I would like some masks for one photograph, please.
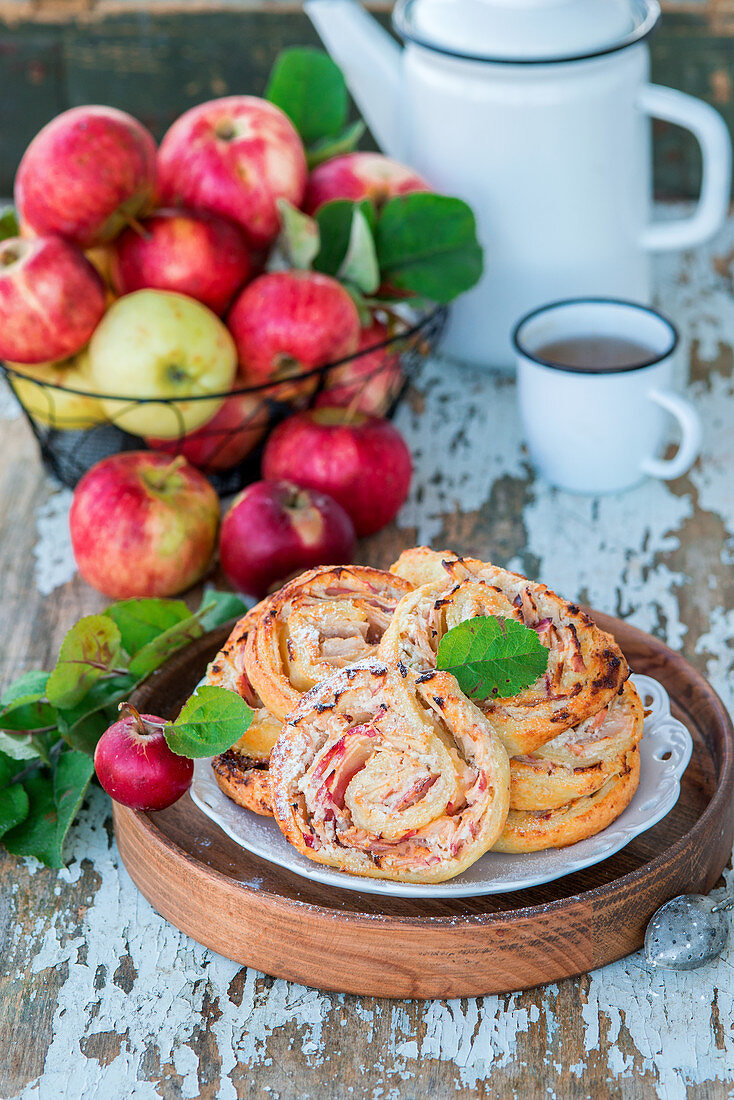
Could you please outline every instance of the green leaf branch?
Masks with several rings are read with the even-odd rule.
[[[92,758],[99,737],[118,716],[118,708],[166,659],[196,638],[243,613],[246,607],[238,595],[207,589],[197,610],[192,612],[182,600],[138,599],[115,602],[103,614],[84,617],[68,631],[52,671],[28,671],[6,688],[0,700],[0,841],[13,855],[34,856],[50,867],[63,867],[63,846],[67,832],[78,812],[94,771]],[[223,689],[208,688],[196,693],[197,704],[170,724],[175,751],[194,756],[224,751],[219,746],[231,736],[227,749],[249,725],[252,713],[241,698]],[[217,734],[214,711],[222,715],[221,728]]]
[[[440,640],[437,657],[437,668],[453,673],[463,692],[475,702],[490,698],[507,698],[517,694],[537,681],[547,671],[548,651],[534,630],[515,620],[489,616],[480,616],[465,621],[445,633]]]

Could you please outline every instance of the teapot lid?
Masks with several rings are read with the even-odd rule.
[[[432,50],[461,58],[513,64],[547,63],[587,59],[618,50],[641,40],[653,30],[660,17],[659,0],[398,0],[393,17],[395,29],[405,39]]]

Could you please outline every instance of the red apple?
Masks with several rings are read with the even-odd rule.
[[[430,187],[425,180],[410,168],[378,153],[366,152],[354,152],[325,161],[314,169],[309,178],[304,208],[309,214],[313,214],[320,206],[329,201],[340,199],[355,201],[370,199],[379,207],[392,197],[420,191],[429,191]]]
[[[359,316],[355,304],[343,286],[329,276],[307,271],[282,271],[262,275],[247,286],[233,304],[227,322],[236,344],[242,371],[251,385],[280,381],[349,356],[356,351],[360,332]],[[316,380],[312,379],[278,393],[284,399],[303,389],[308,393],[315,388]]]
[[[350,407],[355,411],[371,415],[382,415],[387,411],[399,390],[402,379],[399,354],[393,348],[382,346],[389,338],[388,328],[375,318],[369,326],[362,328],[358,345],[358,355],[341,366],[335,367],[327,373],[324,383],[324,389],[316,399],[315,406]]]
[[[254,448],[264,435],[268,425],[268,412],[260,395],[242,392],[226,398],[216,414],[202,427],[177,439],[162,440],[148,437],[145,442],[151,449],[172,455],[181,454],[194,466],[207,473],[230,469],[243,460]]]
[[[107,729],[98,740],[94,755],[95,772],[104,790],[118,803],[142,811],[161,810],[171,805],[186,793],[191,785],[193,774],[193,760],[176,754],[169,748],[164,735],[165,720],[150,714],[141,714],[127,702],[119,706],[122,717]]]
[[[28,239],[17,237],[0,241],[0,358],[27,364],[63,359],[76,354],[87,343],[105,311],[106,293],[102,279],[89,261],[72,245],[58,237],[43,237]]]
[[[289,119],[280,109],[260,98],[244,95],[236,95],[210,101],[190,109],[174,122],[163,138],[158,155],[158,184],[160,200],[168,205],[182,205],[227,216],[242,226],[254,248],[267,247],[278,234],[280,222],[276,200],[283,198],[299,207],[304,197],[307,174],[304,150],[299,136]]]
[[[129,114],[107,106],[82,106],[64,112],[43,128],[29,145],[21,161],[15,180],[15,202],[21,223],[36,234],[59,234],[86,249],[111,239],[149,204],[154,194],[156,145],[153,138],[146,128]]]
[[[260,481],[250,485],[237,496],[223,520],[219,543],[221,565],[226,576],[235,588],[259,599],[292,575],[321,564],[342,564],[351,562],[355,547],[354,527],[345,510],[330,497],[321,493],[303,490],[288,481]]]
[[[160,210],[143,221],[139,227],[129,227],[115,242],[112,266],[112,280],[117,292],[123,294],[145,288],[152,288],[182,293],[200,301],[219,315],[225,311],[235,294],[251,275],[251,265],[249,251],[244,233],[236,224],[216,215],[175,210]]]
[[[264,451],[262,470],[265,478],[290,480],[303,487],[327,493],[340,503],[352,518],[357,535],[361,537],[377,532],[394,518],[407,497],[412,475],[411,455],[403,438],[390,422],[339,408],[322,407],[296,414],[278,426],[269,438]]]
[[[103,459],[84,475],[75,490],[69,518],[73,551],[80,574],[93,587],[113,599],[149,596],[164,597],[179,593],[194,584],[205,572],[213,556],[220,514],[218,496],[209,482],[182,457],[175,458],[150,452],[126,452]]]

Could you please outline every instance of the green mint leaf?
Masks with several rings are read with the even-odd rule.
[[[174,722],[167,724],[163,732],[172,751],[180,755],[192,758],[208,757],[225,751],[230,748],[248,728],[252,720],[253,712],[240,696],[226,689],[210,686],[201,686],[189,699]]]
[[[0,209],[0,241],[20,235],[20,227],[15,209],[11,206],[7,206]]]
[[[380,284],[380,272],[377,259],[375,243],[371,227],[363,210],[359,205],[355,205],[353,213],[347,250],[336,276],[342,282],[356,286],[362,294],[374,294]]]
[[[240,618],[247,610],[247,605],[243,599],[235,593],[207,587],[204,591],[201,604],[196,613],[199,622],[206,633],[234,619]]]
[[[60,754],[52,777],[46,772],[39,772],[26,779],[23,784],[29,799],[29,811],[25,819],[4,835],[3,842],[9,853],[20,856],[34,856],[47,866],[57,868],[64,867],[62,850],[65,837],[80,806],[94,770],[92,761],[83,754],[68,750]]]
[[[92,756],[100,736],[119,716],[117,712],[117,704],[128,699],[138,682],[132,675],[112,677],[99,682],[93,686],[84,698],[74,707],[59,711],[58,716],[58,728],[62,737],[71,748]]]
[[[29,798],[24,788],[19,782],[0,790],[0,837],[23,822],[27,818],[29,811]]]
[[[26,761],[42,758],[42,751],[39,751],[39,747],[28,734],[21,734],[15,735],[0,731],[0,751],[15,760]]]
[[[174,653],[187,645],[191,641],[202,636],[204,631],[197,617],[190,615],[184,620],[179,622],[163,633],[159,635],[137,652],[130,662],[129,671],[136,679],[142,679],[146,677],[163,663]]]
[[[340,199],[323,204],[316,213],[315,218],[318,225],[320,238],[320,248],[313,261],[313,269],[336,278],[347,256],[350,244],[355,210],[360,209],[371,231],[374,231],[376,216],[373,204],[368,199],[358,203]]]
[[[306,151],[308,169],[312,170],[324,161],[355,151],[366,129],[364,122],[360,119],[348,124],[339,134],[325,137],[311,144]]]
[[[278,244],[291,266],[300,270],[309,270],[315,257],[319,253],[320,243],[318,223],[312,218],[299,210],[285,199],[277,199],[281,222],[281,229]]]
[[[74,706],[82,700],[92,686],[104,676],[108,675],[123,662],[123,656],[120,632],[113,621],[103,615],[92,615],[83,618],[71,628],[64,639],[57,664],[50,676],[46,688],[47,698],[52,705],[62,709]]]
[[[346,83],[340,69],[323,50],[304,47],[283,50],[276,59],[264,96],[288,115],[306,146],[342,131],[346,123],[349,103]]]
[[[23,674],[6,688],[0,699],[0,706],[7,707],[18,699],[32,695],[44,695],[49,674],[49,672],[31,670]]]
[[[440,640],[437,657],[437,668],[453,673],[466,696],[476,701],[492,697],[509,698],[531,685],[547,670],[548,651],[541,642],[536,631],[515,620],[484,616],[465,621],[448,631]]]
[[[483,269],[483,252],[477,239],[475,218],[469,206],[460,199],[429,193],[414,193],[390,199],[379,213],[376,234],[377,253],[383,280],[398,289],[412,291],[439,303],[447,303],[479,282]]]
[[[103,614],[115,623],[120,633],[122,646],[131,657],[161,634],[182,621],[191,617],[191,612],[183,600],[148,598],[135,598],[118,602],[107,608]]]

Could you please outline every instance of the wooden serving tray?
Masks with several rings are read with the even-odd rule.
[[[715,885],[731,854],[734,841],[734,735],[730,718],[714,690],[679,654],[628,624],[594,612],[598,624],[615,635],[634,671],[658,678],[670,695],[673,714],[687,724],[695,744],[677,805],[664,820],[603,863],[547,884],[516,893],[447,900],[403,899],[341,890],[311,882],[246,853],[195,807],[188,795],[166,811],[144,814],[113,805],[116,836],[123,862],[142,893],[161,914],[196,940],[223,955],[271,975],[330,990],[385,997],[449,998],[515,991],[596,969],[641,947],[648,918],[665,900],[684,892],[707,892]],[[138,693],[135,702],[140,710],[173,718],[228,635],[225,627],[204,637],[173,658]]]

